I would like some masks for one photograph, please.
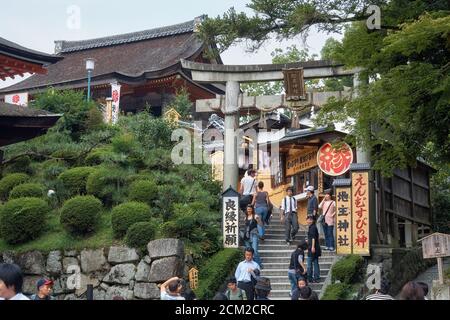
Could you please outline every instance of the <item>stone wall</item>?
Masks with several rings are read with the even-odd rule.
[[[42,277],[46,277],[55,281],[53,295],[60,300],[82,300],[86,299],[87,284],[92,284],[94,288],[94,300],[111,300],[117,296],[127,300],[138,299],[154,300],[160,298],[160,292],[157,285],[174,276],[187,278],[187,267],[185,263],[184,244],[178,239],[160,239],[149,242],[146,252],[140,252],[135,249],[124,247],[113,247],[96,249],[53,251],[47,254],[37,251],[18,254],[11,252],[0,253],[0,262],[15,263],[21,267],[24,274],[24,282],[23,293],[30,295],[36,293],[36,281]]]
[[[368,263],[380,265],[381,269],[381,275],[387,277],[391,282],[391,295],[397,295],[405,283],[414,279],[417,275],[436,263],[436,259],[423,259],[422,254],[422,247],[410,248],[391,248],[379,246],[373,246],[372,257]]]

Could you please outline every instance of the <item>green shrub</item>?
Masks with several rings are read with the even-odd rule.
[[[35,183],[25,183],[17,186],[12,189],[9,196],[10,199],[14,199],[27,197],[42,198],[44,195],[44,189],[45,189],[43,185]]]
[[[44,180],[48,181],[49,180],[54,180],[58,178],[63,172],[67,170],[68,166],[63,160],[50,159],[40,164],[39,169]]]
[[[322,297],[321,300],[347,300],[351,292],[351,286],[347,284],[343,283],[334,283],[336,284],[331,284],[326,288],[325,292]]]
[[[32,174],[32,170],[30,166],[31,164],[31,160],[29,156],[22,156],[14,161],[14,162],[7,165],[3,171],[3,174],[20,173]]]
[[[347,284],[351,284],[355,283],[360,280],[361,274],[361,270],[364,264],[364,260],[361,256],[355,255],[349,255],[340,260],[333,265],[332,270],[332,282],[338,280],[343,283]]]
[[[150,206],[153,202],[158,196],[158,190],[157,186],[153,181],[145,180],[139,180],[132,183],[129,189],[129,199],[133,201],[148,203]]]
[[[153,222],[139,222],[134,224],[129,227],[126,233],[125,242],[129,247],[142,249],[152,240],[154,240],[158,226]]]
[[[85,160],[86,165],[92,166],[99,165],[105,162],[109,162],[114,156],[112,149],[109,145],[108,147],[103,147],[92,150],[87,156]]]
[[[91,167],[77,167],[68,170],[60,174],[59,178],[63,183],[66,192],[71,196],[85,194],[86,192],[86,186],[87,180],[89,176],[95,169]]]
[[[221,285],[225,282],[227,277],[234,271],[236,266],[240,260],[243,260],[243,252],[237,249],[225,249],[218,252],[206,261],[199,271],[199,287],[195,291],[195,292],[199,300],[205,300],[212,299]]]
[[[445,270],[444,277],[444,278],[448,278],[446,279],[450,280],[450,267],[449,267]]]
[[[194,258],[200,259],[213,253],[217,252],[221,245],[220,238],[220,213],[211,211],[204,203],[195,202],[187,204],[174,204],[174,214],[161,226],[165,237],[183,239],[186,245],[191,247]]]
[[[113,233],[116,238],[122,238],[126,233],[129,227],[134,224],[140,222],[149,222],[152,217],[151,209],[148,205],[144,203],[134,202],[128,202],[117,206],[113,208],[111,218]]]
[[[38,238],[45,228],[46,218],[50,210],[47,204],[44,200],[36,198],[18,198],[10,201],[0,207],[0,236],[9,244],[17,244],[26,242]]]
[[[118,203],[122,198],[122,193],[126,191],[122,189],[126,177],[129,173],[125,171],[112,168],[101,167],[94,170],[89,176],[87,180],[86,187],[87,193],[93,195],[102,200],[105,205],[110,206],[113,202]]]
[[[114,152],[128,154],[132,152],[136,145],[136,142],[134,136],[130,134],[126,133],[115,137],[112,140],[112,144]]]
[[[13,188],[21,184],[29,181],[29,176],[25,174],[21,173],[15,173],[6,176],[2,179],[0,181],[0,196],[1,200],[7,200],[10,192]]]
[[[80,153],[74,149],[60,149],[62,150],[58,150],[52,153],[51,156],[53,158],[63,159],[67,161],[74,161],[78,158]]]
[[[102,202],[93,196],[77,196],[65,202],[61,210],[60,222],[68,232],[74,235],[84,235],[90,233],[96,229],[100,220],[100,215],[102,208]]]

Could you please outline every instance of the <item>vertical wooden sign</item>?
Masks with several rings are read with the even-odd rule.
[[[336,227],[336,253],[339,255],[345,255],[352,254],[352,195],[350,186],[346,187],[342,186],[340,187],[336,187],[335,191],[336,197],[337,214]]]
[[[369,171],[354,171],[352,174],[352,211],[353,217],[352,221],[353,245],[353,254],[368,256],[370,255],[369,221]]]

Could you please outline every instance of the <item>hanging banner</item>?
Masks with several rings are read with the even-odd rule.
[[[18,93],[9,95],[5,95],[5,102],[11,104],[27,107],[25,106],[28,106],[28,92],[24,92],[26,93]]]
[[[317,159],[316,157],[317,149],[313,149],[313,150],[292,155],[288,155],[286,163],[286,176],[291,176],[314,167],[317,166]]]
[[[336,200],[337,210],[336,233],[336,253],[339,255],[345,255],[352,254],[352,217],[351,206],[352,202],[351,189],[350,187],[336,187]]]
[[[353,161],[353,153],[349,145],[345,143],[338,149],[334,148],[330,143],[326,143],[321,147],[317,153],[317,162],[321,170],[326,174],[330,176],[339,176],[344,174],[350,169],[350,165]]]
[[[239,248],[239,241],[238,234],[239,228],[238,224],[239,210],[239,194],[231,186],[228,190],[223,193],[223,240],[224,248]]]
[[[366,256],[370,255],[369,223],[369,172],[365,171],[359,172],[352,172],[352,213],[353,217],[352,221],[353,239],[353,254],[356,254]]]
[[[112,118],[112,124],[116,124],[118,120],[120,111],[120,97],[121,85],[117,84],[111,84],[112,100],[112,109],[111,114],[112,112],[111,120]]]

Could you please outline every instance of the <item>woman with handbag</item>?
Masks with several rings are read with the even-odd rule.
[[[254,208],[250,203],[247,207],[246,213],[247,215],[245,221],[245,228],[243,233],[241,236],[244,241],[244,246],[253,248],[254,252],[253,260],[262,268],[262,266],[258,251],[259,241],[259,235],[258,228],[262,223],[262,222],[259,216],[255,214]]]
[[[332,200],[330,191],[325,192],[325,197],[319,205],[319,209],[321,209],[323,214],[320,218],[323,228],[325,236],[325,244],[326,248],[323,250],[333,251],[335,250],[334,231],[335,218],[336,210],[335,205],[335,201]]]

